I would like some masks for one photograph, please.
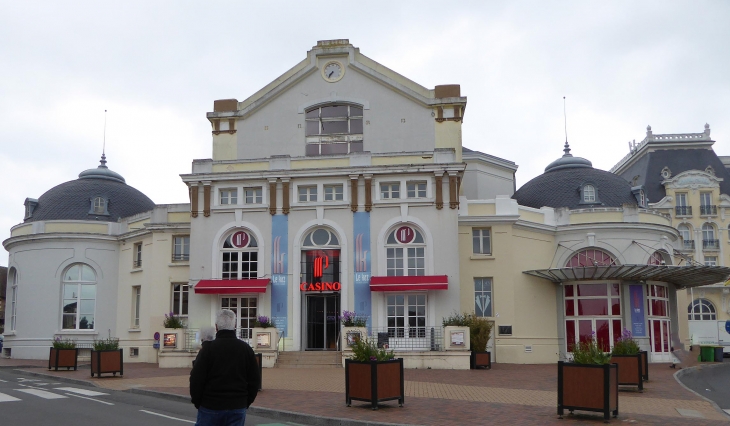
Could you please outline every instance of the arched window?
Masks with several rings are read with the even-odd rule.
[[[592,185],[585,185],[583,188],[583,201],[588,203],[597,201],[596,200],[596,194],[595,187]]]
[[[18,289],[17,287],[18,281],[17,276],[17,272],[15,268],[10,268],[8,275],[8,283],[10,287],[11,291],[10,304],[10,331],[16,331],[17,306],[17,293]]]
[[[303,240],[301,258],[302,265],[301,272],[301,282],[312,283],[331,283],[340,282],[340,244],[337,235],[333,232],[326,228],[318,228],[309,232]]]
[[[666,262],[664,258],[663,253],[659,251],[655,251],[650,257],[647,263],[649,265],[662,265],[666,264]]]
[[[258,245],[254,236],[249,232],[242,230],[237,230],[228,235],[224,241],[222,249],[222,270],[221,278],[234,280],[237,279],[253,279],[258,277]]]
[[[386,242],[387,276],[421,276],[425,275],[425,241],[420,231],[408,225],[403,225],[393,230],[387,237]]]
[[[573,257],[566,262],[566,267],[575,267],[598,266],[608,266],[616,264],[616,260],[609,254],[601,250],[595,249],[585,249],[573,255]]]
[[[351,152],[363,152],[363,106],[337,104],[331,104],[317,107],[307,110],[305,115],[306,127],[306,146],[305,155],[312,156],[339,154],[347,154]]]
[[[716,320],[716,311],[713,303],[706,299],[694,299],[688,306],[688,320]]]
[[[108,200],[102,196],[97,196],[90,198],[90,208],[88,214],[101,215],[108,215]]]
[[[688,225],[684,224],[680,224],[678,227],[678,232],[679,230],[680,235],[684,241],[689,241],[693,240],[691,236],[691,231]]]
[[[706,223],[702,225],[702,229],[703,249],[719,249],[719,242],[716,237],[715,227],[710,223]]]
[[[65,271],[62,284],[63,288],[62,325],[62,329],[81,330],[89,330],[94,329],[95,319],[96,283],[96,275],[93,269],[89,266],[85,264],[74,264]]]

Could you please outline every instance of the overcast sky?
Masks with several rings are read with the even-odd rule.
[[[564,136],[562,96],[566,96],[568,137],[574,155],[590,159],[595,167],[608,170],[628,152],[628,140],[642,140],[649,123],[655,133],[698,133],[709,122],[717,154],[730,156],[730,1],[490,1],[468,2],[429,1],[301,2],[200,1],[46,2],[0,0],[0,166],[3,188],[0,198],[0,241],[9,237],[11,227],[23,221],[25,197],[37,198],[56,184],[76,179],[79,172],[97,166],[102,149],[104,110],[108,110],[106,137],[107,165],[158,204],[187,202],[187,190],[178,175],[190,172],[192,159],[211,157],[211,128],[205,117],[215,99],[236,98],[242,101],[303,59],[317,40],[347,38],[367,56],[426,87],[457,83],[468,100],[463,130],[463,145],[518,163],[517,187],[543,172],[545,166],[561,155]],[[7,253],[0,257],[0,265],[7,265]]]

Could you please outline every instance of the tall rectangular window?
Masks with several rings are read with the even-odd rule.
[[[136,268],[140,268],[142,265],[142,244],[140,241],[139,243],[135,243],[133,247],[133,267]]]
[[[474,278],[475,290],[475,305],[474,311],[477,317],[492,317],[492,278]]]
[[[426,193],[427,183],[424,181],[420,181],[416,182],[407,182],[407,198],[426,198]]]
[[[17,301],[17,275],[14,269],[11,268],[9,276],[9,279],[11,291],[10,322],[10,331],[16,331]]]
[[[717,257],[715,256],[705,256],[704,258],[704,262],[705,266],[717,266]]]
[[[679,206],[687,206],[687,194],[685,193],[676,193],[676,205]]]
[[[400,199],[400,183],[381,183],[380,186],[381,199]]]
[[[188,234],[183,236],[173,236],[173,254],[172,261],[188,261],[190,252],[190,238]]]
[[[141,286],[133,286],[132,289],[132,302],[133,306],[132,319],[132,328],[139,328],[140,322],[141,297]]]
[[[230,188],[228,189],[220,189],[220,205],[233,205],[237,204],[237,188]]]
[[[343,200],[343,185],[324,185],[324,201],[339,201]]]
[[[473,248],[473,254],[492,254],[491,241],[491,230],[488,228],[475,228],[472,230]]]
[[[386,300],[388,335],[392,338],[422,338],[426,337],[426,294],[395,294],[393,295],[388,295]]]
[[[708,206],[712,205],[712,193],[708,192],[701,192],[700,197],[700,202],[701,206]]]
[[[244,188],[245,202],[247,204],[262,204],[262,187],[256,187],[254,188]]]
[[[317,186],[298,186],[298,198],[299,202],[317,202]]]
[[[176,315],[180,316],[187,317],[188,313],[188,298],[189,286],[186,284],[179,283],[172,285],[172,302],[171,311]]]

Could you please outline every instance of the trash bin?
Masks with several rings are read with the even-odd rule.
[[[701,346],[700,349],[700,361],[703,362],[714,362],[714,347],[712,346]]]
[[[714,361],[717,362],[723,362],[723,347],[721,346],[717,346],[715,347],[714,348]]]

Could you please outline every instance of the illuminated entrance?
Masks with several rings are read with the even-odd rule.
[[[320,228],[311,232],[305,237],[301,254],[301,270],[299,290],[302,294],[302,331],[304,335],[305,350],[338,350],[340,302],[340,254],[338,238],[326,228]]]

